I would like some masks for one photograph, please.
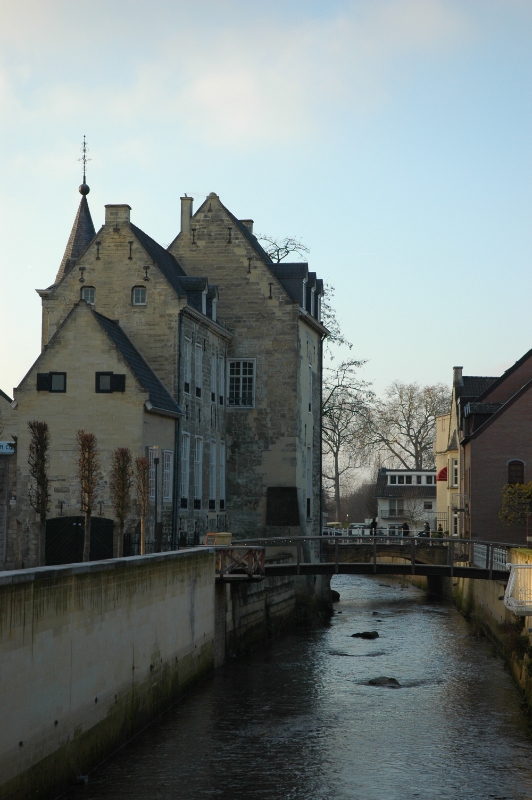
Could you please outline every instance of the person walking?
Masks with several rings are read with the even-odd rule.
[[[429,538],[430,538],[430,531],[431,533],[430,525],[427,520],[427,522],[424,523],[423,533],[424,537]]]
[[[407,522],[405,521],[401,527],[402,527],[402,533],[403,537],[405,537],[409,536],[410,532],[410,528]]]
[[[377,521],[375,517],[374,517],[371,522],[370,527],[370,535],[375,536],[376,536],[377,528]]]

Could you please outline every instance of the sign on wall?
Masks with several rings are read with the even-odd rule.
[[[0,441],[0,455],[10,455],[14,453],[15,442],[11,441]]]

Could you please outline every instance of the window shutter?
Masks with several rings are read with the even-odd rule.
[[[125,374],[113,374],[111,377],[111,388],[112,392],[125,392],[125,382],[126,378]]]
[[[49,373],[37,373],[37,391],[50,391],[50,378]]]

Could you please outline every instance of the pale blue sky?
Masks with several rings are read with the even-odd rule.
[[[532,0],[433,0],[275,1],[263,4],[233,0],[174,1],[92,0],[89,5],[60,0],[0,0],[0,207],[2,276],[0,388],[11,393],[40,351],[40,301],[34,290],[50,285],[54,279],[79,201],[79,146],[84,133],[90,146],[89,201],[96,228],[102,223],[104,203],[129,202],[134,223],[167,245],[179,230],[179,196],[186,192],[200,202],[213,190],[238,217],[255,219],[255,230],[275,236],[297,235],[311,248],[310,267],[336,287],[336,306],[356,357],[369,359],[363,375],[380,391],[391,381],[450,382],[452,365],[463,365],[466,374],[498,374],[532,346],[531,273]]]

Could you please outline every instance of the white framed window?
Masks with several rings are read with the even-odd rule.
[[[195,393],[196,397],[202,397],[203,370],[203,347],[201,343],[196,343],[195,348]]]
[[[452,459],[452,486],[457,488],[458,484],[458,459]]]
[[[308,410],[311,414],[312,410],[312,406],[313,386],[313,380],[312,365],[309,364],[308,371]]]
[[[189,338],[185,338],[184,349],[184,390],[186,394],[190,393],[191,371],[191,341]]]
[[[95,287],[86,286],[81,289],[81,299],[85,300],[88,304],[94,305],[95,301]]]
[[[181,478],[180,482],[181,504],[181,508],[188,508],[189,489],[190,477],[190,434],[183,432],[181,438]]]
[[[158,446],[149,447],[149,497],[152,501],[155,499],[156,476],[155,473],[155,463],[154,459],[158,456]]]
[[[229,360],[229,378],[228,405],[231,407],[249,408],[254,407],[255,399],[255,359],[251,360]]]
[[[312,514],[312,447],[308,446],[306,449],[306,513],[307,519],[311,518]]]
[[[202,472],[203,450],[203,439],[200,437],[195,437],[194,460],[194,509],[201,509],[202,493]]]
[[[165,450],[163,453],[163,501],[172,501],[172,488],[173,466],[173,451]]]
[[[219,451],[219,494],[220,510],[225,510],[226,496],[225,473],[226,475],[226,447],[224,442],[221,441]]]
[[[216,404],[217,400],[217,359],[215,354],[211,354],[211,402]]]
[[[147,299],[147,294],[146,287],[142,286],[135,286],[132,290],[132,305],[146,305]]]
[[[224,398],[225,376],[225,361],[223,356],[218,356],[218,378],[219,400],[219,404],[222,405],[224,404]]]
[[[216,483],[217,461],[217,449],[215,441],[211,439],[210,446],[209,494],[209,510],[215,510],[216,506]]]
[[[426,478],[426,484],[429,485],[433,483],[433,476],[431,475],[427,475]]]

